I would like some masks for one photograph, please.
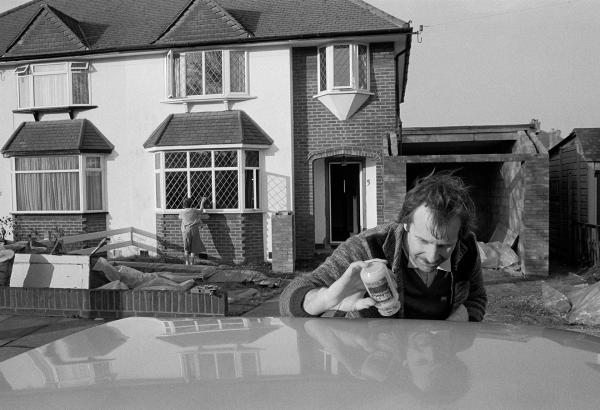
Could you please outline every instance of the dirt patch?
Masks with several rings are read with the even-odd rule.
[[[488,297],[488,305],[484,321],[489,322],[501,323],[534,325],[580,332],[600,337],[600,326],[573,325],[568,323],[566,314],[560,314],[549,310],[544,307],[542,296],[542,282],[546,283],[559,291],[564,292],[576,286],[581,286],[590,283],[595,283],[596,279],[594,275],[595,269],[572,272],[568,270],[554,273],[551,277],[508,277],[501,274],[488,271],[484,271],[484,275]]]

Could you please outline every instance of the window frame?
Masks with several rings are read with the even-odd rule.
[[[249,54],[247,50],[234,48],[232,49],[214,49],[192,50],[179,51],[169,50],[166,56],[166,68],[165,72],[166,76],[166,95],[167,101],[182,101],[195,100],[200,101],[204,100],[249,98]],[[203,94],[192,94],[188,95],[186,90],[187,84],[186,70],[181,68],[185,64],[188,54],[202,54],[202,84]],[[210,52],[221,52],[221,93],[206,94],[206,53]],[[244,56],[244,91],[231,91],[232,86],[231,79],[231,54],[235,52],[242,52]],[[181,94],[182,88],[185,93]]]
[[[342,43],[333,43],[324,45],[317,48],[317,80],[318,94],[322,94],[349,91],[357,91],[370,92],[371,85],[370,82],[370,49],[369,44],[348,42]],[[348,65],[348,69],[351,83],[347,86],[336,86],[334,81],[335,65],[335,47],[348,46],[349,50]],[[360,87],[360,65],[359,50],[361,46],[366,48],[366,66],[365,70],[366,88]],[[323,77],[321,60],[322,50],[325,50],[325,76]],[[325,88],[322,87],[322,78],[325,78]]]
[[[90,70],[90,63],[86,61],[60,61],[58,62],[36,63],[27,64],[19,66],[14,69],[14,73],[16,77],[17,105],[19,110],[34,109],[48,109],[73,106],[91,106],[92,92]],[[35,77],[48,76],[58,74],[66,74],[66,89],[64,91],[67,97],[65,104],[43,105],[36,105],[34,82]],[[87,74],[87,103],[74,103],[73,88],[73,73],[81,73],[84,72]],[[23,106],[21,100],[21,92],[19,78],[27,77],[29,106]],[[38,68],[53,65],[63,65],[62,70],[42,72],[36,72],[35,68]]]
[[[78,168],[67,170],[33,170],[17,171],[16,162],[18,158],[24,158],[20,156],[13,157],[11,161],[12,202],[12,213],[17,214],[76,214],[99,213],[107,212],[107,190],[106,155],[98,153],[88,153],[84,154],[48,155],[33,155],[28,157],[45,158],[61,156],[78,158]],[[62,173],[65,172],[78,173],[77,179],[79,190],[79,209],[67,210],[19,210],[17,207],[17,174],[46,173]],[[101,185],[102,205],[100,209],[87,210],[87,185],[86,174],[89,169],[100,172],[101,176]],[[100,168],[88,168],[85,159],[93,157],[99,158]]]
[[[262,185],[260,174],[263,162],[263,154],[261,148],[251,147],[234,148],[228,147],[184,147],[174,149],[154,151],[154,161],[155,211],[162,213],[179,213],[184,208],[167,208],[166,181],[166,174],[170,172],[186,172],[187,196],[191,196],[191,172],[211,171],[211,192],[212,198],[208,202],[213,206],[205,209],[209,213],[243,213],[262,212],[259,193]],[[216,171],[231,171],[236,170],[237,176],[237,208],[216,208]],[[254,183],[254,189],[255,207],[247,208],[245,202],[246,170],[258,170],[259,176]],[[236,152],[237,165],[233,167],[217,167],[215,163],[215,151],[232,151]],[[190,167],[190,157],[192,152],[203,152],[206,151],[211,152],[211,167]],[[166,168],[166,154],[180,152],[186,153],[186,168]],[[245,166],[245,151],[258,151],[258,167]],[[157,186],[161,187],[160,191],[156,191]],[[258,199],[258,206],[255,205]]]

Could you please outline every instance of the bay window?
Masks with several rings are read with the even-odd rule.
[[[104,210],[104,157],[97,155],[67,155],[57,156],[14,157],[15,210],[19,212],[71,212],[100,211]]]
[[[89,64],[85,62],[60,62],[62,63],[31,64],[20,66],[14,71],[17,77],[18,103],[19,108],[61,107],[75,105],[86,105],[90,103],[89,92]]]
[[[167,58],[167,68],[168,98],[211,97],[223,97],[247,94],[247,52],[238,50],[204,50],[206,51],[169,52]]]
[[[193,207],[199,207],[201,197],[207,197],[204,205],[207,210],[256,210],[260,209],[259,200],[259,180],[260,158],[259,151],[238,149],[233,150],[222,149],[216,150],[170,151],[155,153],[155,163],[156,203],[157,209],[168,210],[174,210],[181,209],[183,198],[190,197],[194,200]]]
[[[363,44],[354,44],[337,44],[325,46],[318,49],[318,81],[320,93],[329,91],[340,90],[369,90],[369,59],[368,46]]]

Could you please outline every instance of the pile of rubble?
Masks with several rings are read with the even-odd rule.
[[[252,288],[237,289],[233,286],[225,286],[229,284],[236,284],[257,285],[261,287],[278,288],[284,284],[280,278],[271,278],[259,271],[237,268],[226,265],[217,265],[204,260],[202,265],[184,266],[186,265],[134,262],[110,262],[100,256],[92,269],[92,275],[102,275],[101,279],[96,276],[96,281],[109,282],[95,289],[150,290],[156,290],[210,294],[222,289],[227,290],[229,302],[233,303],[239,300],[250,299],[257,296],[259,292]]]

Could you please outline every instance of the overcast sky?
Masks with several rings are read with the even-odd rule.
[[[405,101],[400,108],[404,126],[482,125],[527,123],[533,118],[539,119],[543,130],[560,129],[564,138],[575,127],[600,127],[600,25],[597,21],[600,14],[600,1],[592,0],[365,0],[375,6],[405,21],[411,20],[415,29],[423,24],[422,43],[413,40]],[[0,12],[26,2],[25,0],[0,0]]]

